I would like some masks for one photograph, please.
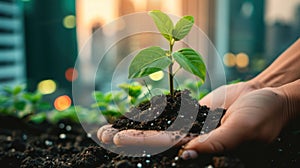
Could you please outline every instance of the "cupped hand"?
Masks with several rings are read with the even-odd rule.
[[[187,143],[188,142],[192,139],[196,137],[196,135],[192,135],[192,134],[188,136],[177,131],[167,131],[145,130],[138,130],[130,129],[121,131],[117,130],[119,129],[113,128],[111,124],[110,124],[102,126],[98,131],[97,134],[98,139],[103,143],[106,144],[111,144],[113,143],[118,146],[143,146],[162,147],[166,147],[176,145],[176,146],[180,146]]]
[[[181,145],[186,143],[195,138],[195,136],[183,137],[177,132],[161,131],[149,130],[151,131],[131,130],[133,129],[120,131],[112,127],[112,125],[105,125],[99,129],[97,135],[99,140],[104,143],[108,144],[113,143],[119,146],[141,145],[152,146],[168,146],[173,143],[174,143],[174,139],[178,139],[178,135],[181,140],[176,145]],[[215,108],[220,107],[227,108],[237,99],[241,96],[246,94],[257,89],[258,88],[256,84],[250,81],[246,82],[240,82],[240,83],[223,86],[220,87],[215,90],[202,99],[199,103],[202,105],[206,105]]]
[[[225,85],[218,88],[211,92],[199,101],[200,105],[205,105],[211,108],[211,109],[220,108],[228,109],[239,97],[244,95],[250,92],[258,89],[262,87],[260,85],[259,83],[252,80],[245,82],[241,82],[233,84]]]
[[[198,153],[216,153],[235,148],[245,142],[252,141],[270,142],[278,136],[285,123],[284,104],[284,96],[275,89],[267,88],[264,89],[256,90],[238,98],[228,109],[221,121],[221,126],[207,134],[199,136],[188,143],[184,148],[183,157],[189,157],[194,156]]]

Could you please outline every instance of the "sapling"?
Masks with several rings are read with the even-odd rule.
[[[152,46],[144,49],[139,52],[134,58],[131,63],[129,67],[129,74],[128,78],[138,78],[150,75],[151,74],[168,68],[169,80],[169,84],[170,94],[173,98],[174,94],[174,77],[180,68],[182,68],[187,71],[198,77],[203,81],[205,80],[206,70],[205,65],[202,59],[200,54],[196,51],[190,48],[183,48],[177,51],[173,51],[174,44],[178,41],[182,40],[190,31],[194,23],[194,19],[193,16],[184,16],[174,25],[172,21],[168,15],[158,10],[154,10],[149,12],[149,14],[152,18],[156,26],[163,37],[167,40],[169,44],[169,48],[166,50],[160,47],[156,46]],[[176,61],[180,67],[175,71],[173,70],[173,66]]]
[[[133,105],[137,105],[142,102],[146,101],[148,96],[145,92],[146,88],[141,85],[137,82],[132,82],[134,83],[123,83],[118,86],[121,90],[114,90],[110,92],[104,93],[100,91],[94,91],[93,95],[96,101],[96,103],[92,104],[91,107],[94,108],[100,109],[101,113],[111,122],[115,120],[123,114],[129,110],[128,103],[129,102]]]

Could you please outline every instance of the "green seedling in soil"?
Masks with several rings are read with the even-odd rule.
[[[94,95],[96,102],[97,103],[92,104],[91,108],[99,108],[102,114],[107,118],[109,122],[112,122],[129,110],[128,104],[136,105],[143,101],[147,100],[148,93],[144,93],[147,91],[145,87],[141,85],[137,82],[132,82],[134,83],[123,83],[118,86],[121,90],[115,90],[110,92],[104,93],[100,91],[96,91],[95,90]]]
[[[138,53],[132,61],[129,67],[129,74],[128,78],[138,78],[150,75],[151,74],[168,68],[169,78],[169,87],[171,96],[174,96],[174,84],[173,79],[178,70],[182,68],[187,71],[200,78],[200,80],[205,81],[206,71],[205,65],[202,59],[200,54],[196,51],[190,48],[183,48],[177,51],[173,51],[174,44],[184,38],[190,31],[194,23],[194,18],[191,16],[184,16],[174,25],[172,21],[168,15],[158,10],[154,10],[149,12],[149,13],[162,36],[168,41],[169,45],[169,49],[166,50],[160,47],[156,46],[149,47],[142,50]],[[173,66],[176,61],[180,66],[177,70],[173,71]]]
[[[181,85],[181,87],[189,89],[191,92],[191,96],[196,99],[199,100],[205,96],[209,93],[209,90],[205,89],[202,89],[200,90],[201,85],[202,87],[203,81],[199,80],[200,81],[194,81],[190,79],[189,79],[185,81],[184,82],[182,87]]]
[[[42,94],[41,94],[37,92],[29,92],[25,91],[25,87],[22,85],[18,85],[14,87],[5,86],[2,89],[0,97],[0,112],[1,114],[14,116],[22,119],[31,121],[35,122],[35,121],[39,122],[43,118],[45,117],[45,113],[41,111],[44,111],[50,109],[50,105],[47,103],[42,101]]]

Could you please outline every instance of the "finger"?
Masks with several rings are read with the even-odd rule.
[[[191,134],[187,136],[186,136],[179,141],[175,146],[180,146],[184,145],[190,141],[198,136],[200,134],[194,134],[196,135]]]
[[[116,134],[120,131],[119,130],[111,127],[112,128],[109,128],[105,129],[102,133],[101,140],[103,143],[108,144],[113,143],[113,138],[115,135]]]
[[[105,125],[99,128],[97,132],[97,137],[100,141],[102,139],[102,135],[104,131],[112,127],[112,125],[110,124],[106,125]]]
[[[180,142],[184,144],[184,141],[180,141],[185,135],[182,134],[178,132],[172,131],[161,131],[149,130],[145,131],[139,130],[123,130],[125,131],[118,132],[114,137],[113,142],[118,146],[150,146],[157,147],[172,146]]]
[[[218,128],[207,134],[202,135],[190,141],[184,148],[186,150],[194,150],[198,152],[199,153],[218,153],[223,152],[227,150],[230,150],[236,147],[246,140],[248,138],[246,134],[245,133],[244,129],[236,129],[224,126],[222,128],[222,126]]]
[[[211,107],[211,93],[209,93],[209,94],[202,98],[199,102],[199,104],[203,106],[204,105],[209,106],[207,107]]]
[[[226,87],[223,86],[216,89],[216,90],[210,93],[201,99],[199,102],[200,105],[205,105],[211,108],[212,109],[220,108],[223,107],[224,109],[224,106],[226,98]]]

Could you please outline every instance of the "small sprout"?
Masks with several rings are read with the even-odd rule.
[[[35,123],[40,123],[46,120],[46,115],[44,111],[50,109],[50,107],[49,103],[43,102],[42,99],[42,94],[41,94],[37,92],[29,92],[25,90],[25,86],[21,85],[17,85],[13,87],[6,86],[4,87],[0,91],[1,95],[0,96],[0,113],[7,115],[11,115],[19,118],[26,121],[31,121]]]
[[[156,46],[149,47],[140,51],[135,57],[132,61],[129,67],[129,74],[128,78],[138,78],[143,77],[162,70],[168,67],[169,73],[169,78],[170,92],[171,96],[174,96],[174,88],[173,79],[177,71],[173,72],[173,65],[176,61],[180,66],[180,67],[189,72],[200,78],[202,82],[202,84],[205,79],[206,71],[205,65],[202,59],[200,54],[194,50],[190,48],[184,48],[177,51],[173,52],[173,47],[176,41],[183,39],[190,31],[194,23],[194,18],[191,16],[184,16],[177,22],[175,26],[171,20],[168,15],[158,10],[154,10],[149,12],[149,14],[152,18],[156,26],[162,35],[162,36],[166,38],[169,43],[169,49],[167,50],[161,48]]]
[[[105,116],[109,123],[111,123],[126,112],[128,112],[130,108],[128,104],[136,105],[142,102],[147,100],[148,93],[147,95],[148,89],[137,82],[132,82],[134,83],[123,83],[118,86],[121,90],[116,90],[106,93],[104,93],[100,91],[95,91],[93,95],[95,99],[96,103],[92,104],[91,108],[97,108],[95,109],[100,110],[101,114]]]

